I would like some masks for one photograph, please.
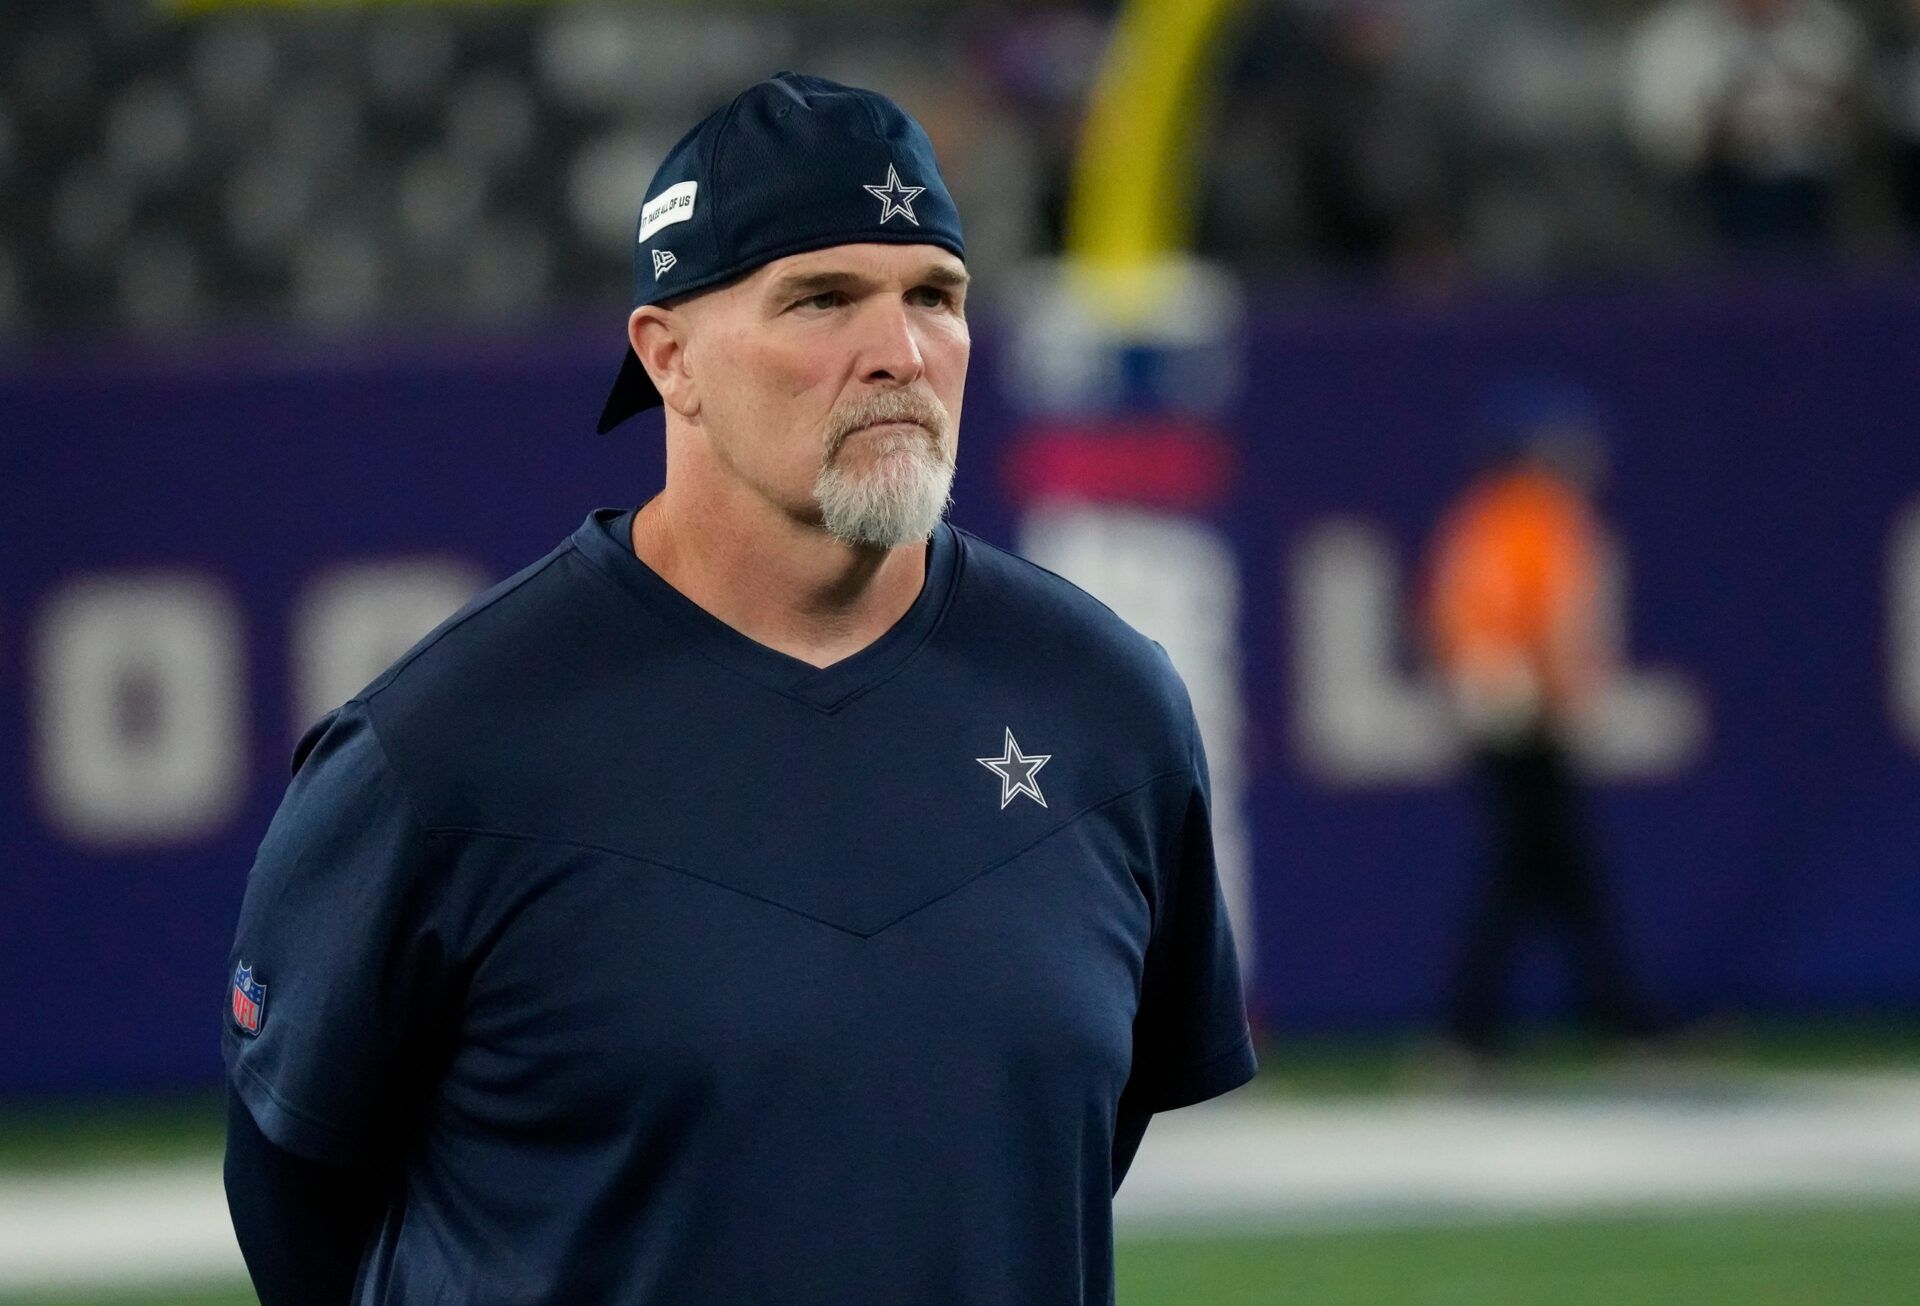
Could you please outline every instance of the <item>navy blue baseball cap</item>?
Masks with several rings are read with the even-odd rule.
[[[925,132],[911,116],[882,94],[784,71],[751,87],[701,122],[674,146],[655,174],[636,223],[634,306],[667,301],[728,282],[781,257],[840,244],[871,242],[933,244],[965,259],[960,221]],[[602,434],[634,414],[661,403],[661,397],[630,346],[598,423]]]

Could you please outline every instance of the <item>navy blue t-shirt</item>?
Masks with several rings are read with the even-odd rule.
[[[395,1163],[401,1184],[359,1276],[361,1303],[1045,1304],[1112,1300],[1112,1145],[1119,1111],[1167,1110],[1226,1092],[1255,1071],[1234,956],[1212,857],[1206,765],[1185,689],[1161,650],[1070,583],[943,523],[932,537],[924,590],[894,627],[865,650],[822,670],[747,639],[675,591],[631,552],[627,512],[599,510],[549,556],[475,600],[309,734],[251,873],[233,955],[224,1046],[232,1083],[269,1139],[311,1160]]]

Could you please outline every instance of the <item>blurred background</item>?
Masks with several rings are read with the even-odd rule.
[[[658,418],[591,433],[621,353],[635,215],[653,169],[680,133],[752,80],[789,67],[887,91],[928,127],[967,228],[975,339],[954,520],[1077,580],[1169,648],[1193,692],[1213,767],[1217,843],[1264,1055],[1255,1086],[1156,1123],[1119,1203],[1122,1302],[1895,1302],[1920,1298],[1920,367],[1920,4],[1892,0],[1136,0],[1131,3],[417,3],[13,0],[0,19],[0,1303],[248,1301],[218,1184],[223,965],[251,855],[284,788],[293,740],[471,594],[552,548],[592,507],[642,503],[663,476]]]

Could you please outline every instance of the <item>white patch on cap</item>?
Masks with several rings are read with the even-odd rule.
[[[637,241],[643,243],[654,234],[665,227],[691,219],[694,213],[698,181],[689,180],[669,187],[658,196],[646,202],[642,209]]]

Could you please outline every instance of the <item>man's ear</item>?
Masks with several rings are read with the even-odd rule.
[[[656,305],[643,305],[633,310],[628,323],[629,340],[635,354],[645,368],[667,407],[689,419],[700,411],[697,389],[687,367],[685,334],[687,323],[675,310]]]

